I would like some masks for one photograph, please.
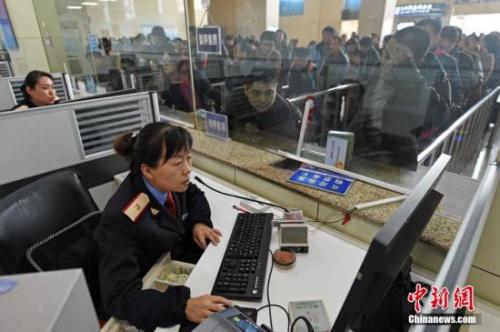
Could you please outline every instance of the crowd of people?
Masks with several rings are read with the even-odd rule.
[[[489,91],[500,84],[500,33],[466,35],[456,26],[442,26],[440,19],[424,19],[411,26],[384,37],[382,42],[377,34],[366,36],[338,34],[334,27],[323,27],[321,40],[308,42],[290,39],[284,30],[265,31],[258,37],[250,37],[224,35],[221,55],[209,55],[196,53],[196,28],[189,29],[191,45],[179,38],[169,39],[162,27],[154,27],[150,35],[139,34],[133,38],[107,39],[101,43],[107,55],[112,50],[120,55],[122,67],[130,72],[145,66],[161,72],[163,83],[155,87],[160,93],[161,101],[168,107],[187,112],[200,108],[228,114],[231,129],[241,129],[249,132],[264,131],[294,139],[298,136],[304,100],[291,104],[286,99],[327,90],[345,83],[359,83],[362,91],[355,109],[348,109],[351,121],[348,130],[356,134],[356,154],[373,158],[380,157],[396,164],[413,164],[416,160],[416,154]],[[337,129],[324,118],[326,114],[338,111],[338,102],[326,96],[316,98],[316,108],[323,109],[312,117],[314,131]],[[190,46],[193,61],[194,95],[191,89],[189,50]],[[225,87],[217,89],[215,83],[221,83]]]

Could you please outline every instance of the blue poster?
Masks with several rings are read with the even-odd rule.
[[[227,140],[229,136],[228,133],[228,120],[226,115],[214,113],[215,112],[206,112],[205,125],[207,135],[224,140]]]
[[[280,16],[294,16],[303,15],[304,9],[304,0],[280,0],[279,4],[279,8],[280,12],[279,13]]]
[[[222,43],[221,28],[217,26],[206,26],[208,27],[197,28],[196,33],[197,51],[200,53],[218,54],[218,55],[222,54]]]
[[[94,34],[89,34],[88,37],[89,49],[90,53],[98,52],[99,50],[99,42],[97,36],[93,35]]]
[[[344,196],[350,188],[354,180],[350,178],[337,173],[322,170],[318,170],[301,167],[290,176],[289,181],[295,183]]]
[[[2,35],[0,39],[2,40],[4,45],[0,46],[5,47],[8,49],[18,49],[18,45],[7,10],[4,0],[0,0],[0,25],[1,35]]]

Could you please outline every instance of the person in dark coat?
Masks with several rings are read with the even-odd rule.
[[[279,73],[281,71],[282,57],[280,53],[276,48],[276,33],[272,31],[264,31],[260,37],[260,42],[258,47],[253,53],[247,60],[251,65],[252,67],[276,69]]]
[[[442,64],[446,72],[452,88],[452,102],[461,108],[464,100],[464,90],[461,78],[458,60],[449,53],[454,49],[459,37],[459,32],[454,26],[446,26],[441,29],[438,45],[434,52]]]
[[[323,62],[319,70],[320,81],[319,90],[325,90],[339,85],[346,77],[349,70],[349,59],[342,49],[343,47],[342,41],[340,37],[333,37],[331,42],[328,46],[327,52],[324,56]]]
[[[313,61],[319,69],[327,56],[329,52],[330,44],[332,43],[333,39],[337,34],[336,30],[330,26],[325,26],[322,31],[322,41],[315,46],[315,50],[314,55],[312,53]]]
[[[162,123],[149,123],[138,133],[124,133],[115,142],[115,150],[120,154],[130,159],[130,172],[106,206],[96,233],[96,237],[99,247],[99,276],[104,306],[111,315],[121,320],[125,320],[144,331],[152,331],[157,327],[166,327],[180,323],[194,322],[199,323],[213,313],[232,303],[222,297],[207,295],[191,298],[189,288],[182,286],[170,286],[165,292],[149,289],[142,289],[142,278],[163,253],[170,252],[173,259],[195,262],[209,243],[217,245],[222,232],[212,227],[210,208],[203,192],[189,181],[191,170],[191,154],[192,138],[185,129]]]
[[[308,49],[304,48],[297,48],[294,53],[293,60],[291,66],[288,80],[289,82],[289,86],[288,97],[295,97],[316,91],[319,83],[318,71],[315,65],[310,59]]]
[[[56,94],[52,75],[42,71],[34,70],[29,72],[25,78],[24,82],[20,89],[24,97],[23,101],[13,107],[12,110],[26,110],[30,108],[44,106],[48,106],[57,103],[60,99]]]
[[[429,33],[430,39],[430,48],[421,62],[417,64],[423,77],[426,79],[428,85],[433,87],[448,104],[450,108],[452,104],[451,85],[448,77],[449,77],[441,62],[435,53],[437,47],[439,42],[439,37],[442,26],[440,19],[428,18],[430,19],[423,19],[416,23],[416,25]]]
[[[298,139],[301,116],[301,112],[284,98],[278,94],[278,75],[276,70],[265,68],[254,68],[246,78],[244,86],[233,90],[230,96],[227,111],[230,129],[250,133],[257,133],[261,131],[276,135],[293,139]]]
[[[375,159],[411,169],[415,169],[417,165],[417,155],[421,147],[421,131],[439,127],[449,116],[446,105],[432,87],[427,86],[426,81],[417,68],[416,63],[422,60],[430,45],[430,39],[428,33],[417,27],[408,27],[398,31],[386,46],[381,62],[381,67],[367,83],[367,90],[363,97],[361,109],[351,123],[349,129],[355,133],[355,153],[359,156]]]
[[[380,56],[377,50],[375,49],[373,41],[370,37],[364,37],[359,40],[360,49],[359,49],[361,56],[361,62],[360,66],[359,77],[358,77],[360,81],[364,81],[368,80],[373,73],[376,67],[380,61]]]
[[[493,89],[500,85],[500,33],[496,32],[492,32],[484,37],[484,43],[488,53],[492,54],[494,58],[494,65],[491,73],[486,85],[488,89]]]

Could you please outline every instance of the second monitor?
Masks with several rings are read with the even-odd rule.
[[[409,329],[408,316],[411,312],[411,308],[406,299],[411,282],[410,277],[411,253],[426,226],[431,218],[443,195],[434,190],[450,159],[450,156],[442,154],[435,164],[431,167],[405,201],[391,218],[380,230],[372,241],[360,268],[331,331],[336,332],[353,331],[362,332],[366,331],[375,332],[405,331]]]

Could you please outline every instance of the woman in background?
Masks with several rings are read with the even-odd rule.
[[[48,106],[56,103],[61,99],[56,95],[56,91],[54,85],[53,78],[49,73],[41,71],[35,70],[28,73],[21,88],[24,97],[23,101],[12,108],[12,110],[25,110],[33,107]]]

